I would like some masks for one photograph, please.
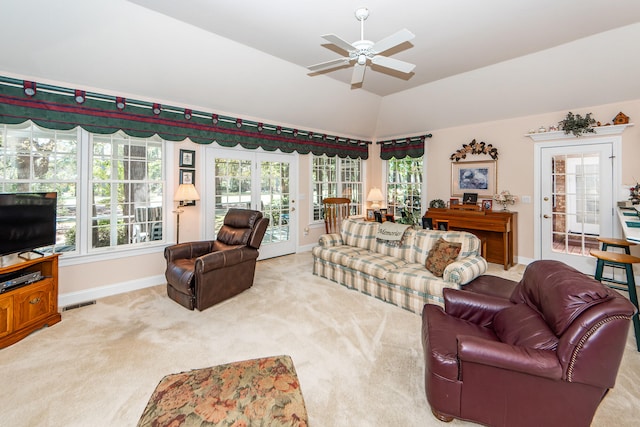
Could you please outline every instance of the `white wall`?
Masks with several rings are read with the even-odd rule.
[[[441,80],[383,98],[377,123],[376,137],[382,138],[423,132],[475,123],[540,114],[550,111],[568,110],[640,98],[640,42],[640,23],[571,42],[561,46]]]

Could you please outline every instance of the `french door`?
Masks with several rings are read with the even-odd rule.
[[[561,261],[587,274],[593,274],[595,270],[595,259],[588,254],[591,249],[598,249],[597,236],[613,236],[614,205],[614,181],[613,177],[614,153],[613,141],[592,141],[588,143],[581,141],[563,144],[558,143],[540,148],[540,186],[539,196],[540,226],[540,258]]]
[[[224,217],[229,208],[242,208],[260,210],[270,221],[260,248],[260,259],[264,259],[294,253],[296,249],[296,213],[294,195],[298,193],[294,186],[297,173],[297,158],[295,154],[286,154],[268,153],[261,150],[250,151],[238,150],[230,150],[213,147],[208,147],[206,153],[206,188],[209,193],[205,199],[207,216],[215,220],[206,220],[205,229],[207,238],[213,238],[222,225]]]

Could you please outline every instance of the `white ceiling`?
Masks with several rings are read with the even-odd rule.
[[[417,36],[411,43],[386,53],[397,59],[417,65],[412,75],[395,74],[382,68],[372,70],[368,68],[362,86],[352,90],[366,90],[382,97],[449,77],[557,46],[592,35],[640,21],[640,0],[438,0],[434,1],[416,0],[393,1],[387,0],[325,0],[321,1],[263,0],[232,1],[226,0],[128,0],[134,3],[302,67],[337,58],[345,54],[322,39],[321,35],[332,33],[350,42],[360,39],[360,25],[353,13],[358,7],[367,7],[371,14],[365,22],[365,38],[375,42],[405,27]],[[350,85],[352,67],[320,73]],[[309,74],[308,79],[318,79],[324,76]],[[211,53],[215,55],[215,46],[211,46]]]

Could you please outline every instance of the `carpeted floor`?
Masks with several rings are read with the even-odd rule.
[[[335,283],[312,275],[311,254],[307,252],[259,262],[255,284],[251,289],[238,296],[202,312],[187,310],[167,298],[164,287],[160,286],[98,300],[96,304],[64,312],[62,323],[38,331],[17,344],[0,351],[0,375],[3,393],[0,402],[0,425],[15,427],[30,426],[135,426],[153,390],[165,375],[237,361],[282,354],[290,355],[297,371],[311,426],[446,426],[432,416],[424,394],[423,376],[424,366],[420,336],[420,316],[345,288]],[[594,426],[633,426],[640,406],[640,360],[631,331],[616,387],[605,397],[595,417]],[[491,265],[490,273],[518,279],[524,267],[518,265],[506,273],[498,265]],[[447,426],[473,425],[462,421],[454,421]]]

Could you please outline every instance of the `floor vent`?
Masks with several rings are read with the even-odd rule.
[[[62,308],[62,312],[67,311],[90,305],[96,304],[96,301],[94,300],[90,301],[88,301],[70,305],[66,306]]]

